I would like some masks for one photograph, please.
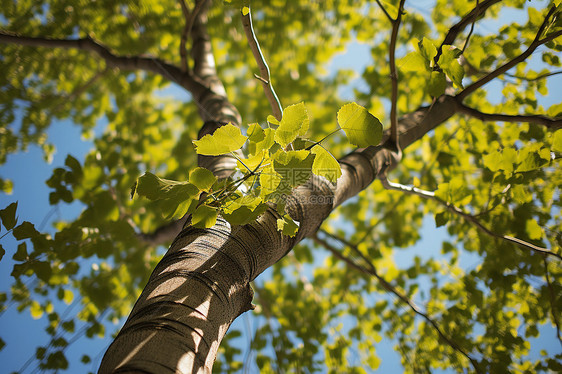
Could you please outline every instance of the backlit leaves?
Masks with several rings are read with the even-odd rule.
[[[282,118],[276,131],[274,137],[275,141],[281,145],[284,148],[290,143],[294,141],[298,136],[302,136],[307,132],[309,124],[308,115],[304,103],[300,103],[289,106],[283,110]]]
[[[338,124],[343,129],[347,136],[350,143],[358,147],[365,147],[378,145],[382,137],[382,125],[379,120],[364,108],[355,103],[348,103],[340,108],[337,115]]]
[[[341,169],[338,161],[327,151],[320,145],[317,145],[312,148],[312,152],[315,156],[314,161],[312,167],[312,172],[317,175],[322,176],[329,180],[330,182],[335,183],[341,175]]]
[[[197,153],[203,155],[217,156],[223,154],[235,151],[241,148],[248,138],[242,135],[239,128],[231,124],[227,124],[218,128],[214,133],[203,136],[200,140],[193,141]]]

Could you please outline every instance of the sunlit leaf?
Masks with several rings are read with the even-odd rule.
[[[464,75],[464,70],[460,64],[457,59],[460,55],[461,51],[455,47],[448,45],[444,45],[443,47],[441,56],[439,57],[438,64],[439,66],[458,88],[463,88],[462,82]]]
[[[242,135],[239,128],[231,124],[227,124],[218,128],[214,133],[203,136],[200,140],[192,141],[196,148],[195,150],[198,154],[205,155],[216,156],[235,151],[241,148],[248,138]]]
[[[286,214],[282,218],[278,219],[277,220],[277,230],[282,231],[283,235],[288,235],[286,236],[294,237],[298,231],[299,227],[299,223],[294,221],[290,216]]]
[[[195,227],[205,228],[209,228],[215,225],[218,213],[217,209],[210,207],[206,205],[200,205],[195,211],[192,216],[192,225]]]
[[[189,182],[191,183],[200,190],[208,191],[213,185],[217,179],[212,172],[204,168],[199,167],[192,170],[189,175]]]
[[[382,125],[379,120],[370,113],[363,107],[355,103],[348,103],[340,108],[337,114],[338,125],[343,129],[347,136],[350,143],[358,147],[365,147],[377,145],[380,143],[382,136]]]
[[[320,145],[315,145],[311,150],[315,156],[314,161],[312,167],[312,172],[317,175],[322,176],[329,180],[331,183],[336,183],[337,179],[342,175],[340,166],[338,161],[334,157],[333,155],[326,150]]]
[[[537,240],[542,238],[543,234],[543,230],[536,220],[531,219],[526,221],[526,231],[529,236],[529,238]]]
[[[399,60],[397,64],[400,70],[404,72],[417,72],[422,73],[428,70],[429,66],[429,62],[417,51],[414,51],[409,53],[405,56]]]
[[[308,129],[309,121],[305,105],[303,102],[289,106],[283,110],[283,115],[278,127],[276,130],[274,137],[275,141],[283,147],[285,147],[299,136],[304,135]]]

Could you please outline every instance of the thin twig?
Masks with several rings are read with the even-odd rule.
[[[533,78],[526,77],[508,73],[506,71],[505,75],[514,78],[522,80],[531,81],[535,81],[552,76],[562,74],[562,70],[558,71],[541,74]]]
[[[270,71],[255,34],[252,23],[251,12],[247,6],[247,14],[242,13],[242,22],[247,40],[250,46],[250,48],[257,63],[260,71],[260,76],[258,77],[264,89],[265,95],[269,102],[273,112],[274,117],[279,121],[282,119],[282,106],[272,85],[270,75]]]
[[[404,294],[399,291],[393,286],[378,274],[376,268],[356,246],[349,245],[349,242],[343,240],[341,241],[356,253],[360,255],[366,261],[369,269],[357,264],[352,260],[341,254],[341,252],[331,245],[326,240],[320,239],[316,234],[314,241],[323,246],[338,258],[345,262],[356,269],[364,273],[375,277],[383,288],[398,297],[403,302],[409,306],[412,311],[420,316],[430,323],[442,339],[452,348],[467,358],[471,363],[477,373],[481,372],[477,362],[462,348],[454,341],[443,333],[443,332],[437,323],[430,316],[425,313],[411,300]]]
[[[451,27],[448,32],[438,50],[434,60],[436,64],[441,55],[442,51],[444,45],[453,45],[457,37],[469,24],[473,24],[479,16],[485,12],[488,8],[502,0],[486,0],[481,3],[476,5],[471,11],[461,18],[461,20]]]
[[[187,43],[189,31],[189,27],[190,13],[185,0],[179,0],[182,10],[183,15],[185,20],[185,25],[181,35],[180,44],[180,50],[179,50],[181,61],[181,68],[184,72],[189,70],[189,67],[187,59],[186,43]]]
[[[433,200],[444,206],[450,211],[461,216],[482,231],[490,236],[510,242],[526,249],[531,250],[544,255],[550,255],[558,258],[562,260],[562,256],[545,248],[540,247],[520,239],[511,236],[498,234],[488,229],[474,216],[465,212],[461,209],[437,197],[434,192],[423,190],[412,186],[408,186],[397,183],[394,183],[385,178],[381,178],[381,182],[386,189],[396,190],[416,195],[424,198]]]
[[[380,1],[381,0],[376,0],[377,3],[380,8],[383,12],[387,18],[391,23],[395,21],[394,20],[389,14],[385,8]]]
[[[395,57],[395,52],[398,34],[400,26],[402,13],[405,1],[406,0],[401,0],[399,4],[397,17],[392,23],[392,29],[389,50],[389,56],[390,74],[392,90],[391,97],[391,109],[390,113],[391,127],[390,139],[396,144],[397,148],[399,148],[397,109],[398,91],[398,80]]]
[[[527,122],[542,125],[552,130],[554,130],[562,128],[562,119],[556,119],[542,115],[509,115],[497,113],[485,113],[473,108],[466,106],[459,101],[457,108],[459,112],[478,119],[482,121],[491,121],[514,122]]]
[[[466,39],[461,52],[463,54],[467,47],[471,36],[474,30],[475,23],[477,18],[478,18],[480,12],[479,5],[479,0],[476,0],[476,5],[475,10],[476,8],[476,13],[470,27],[469,33]]]
[[[556,307],[555,295],[550,278],[548,270],[548,264],[546,256],[544,256],[543,261],[545,270],[545,274],[547,285],[549,290],[550,296],[551,311],[552,319],[555,324],[557,332],[557,337],[561,345],[562,345],[561,329],[560,324],[558,320],[558,315]]]
[[[534,52],[536,48],[562,35],[562,30],[559,30],[541,39],[541,37],[548,25],[550,18],[556,9],[554,5],[546,16],[537,33],[535,38],[529,46],[524,52],[478,80],[467,87],[456,96],[461,101],[465,99],[469,95],[495,78],[506,72],[529,57]]]

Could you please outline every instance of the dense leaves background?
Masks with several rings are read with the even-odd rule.
[[[385,189],[378,181],[342,207],[324,223],[316,240],[306,240],[254,285],[258,305],[250,332],[251,350],[241,354],[235,330],[225,340],[216,371],[236,371],[245,362],[264,371],[370,371],[381,363],[373,342],[392,338],[408,373],[444,368],[463,373],[471,364],[455,345],[476,360],[485,372],[544,372],[562,370],[560,345],[529,357],[541,333],[560,336],[561,275],[560,259],[527,250],[479,230],[473,221],[448,209],[441,202],[451,203],[497,235],[509,235],[560,254],[562,242],[560,208],[562,134],[535,123],[482,121],[471,114],[456,115],[407,150],[400,165],[388,178],[436,193],[437,200]],[[26,222],[8,196],[2,196],[2,235],[14,236],[17,246],[2,246],[2,262],[14,259],[11,283],[1,285],[0,309],[13,308],[48,321],[49,344],[36,348],[34,366],[48,370],[68,366],[67,348],[78,335],[109,337],[127,314],[162,252],[139,239],[138,233],[149,233],[166,222],[155,202],[129,198],[131,185],[147,171],[172,180],[187,180],[197,160],[191,143],[202,124],[190,96],[171,86],[165,74],[113,68],[93,53],[73,49],[39,48],[0,43],[0,163],[9,162],[11,155],[39,145],[48,162],[57,148],[46,132],[62,120],[70,120],[94,146],[84,158],[68,155],[47,180],[50,205],[59,206],[78,202],[83,209],[79,215],[54,221],[51,228],[42,228],[40,222]],[[277,1],[253,3],[254,27],[270,66],[276,90],[285,106],[305,101],[310,118],[309,138],[318,140],[336,128],[336,112],[349,98],[359,102],[388,126],[391,91],[389,62],[390,22],[374,1]],[[397,39],[398,113],[405,114],[443,94],[449,76],[455,93],[521,54],[530,45],[551,6],[559,6],[559,1],[502,1],[486,10],[485,17],[496,21],[478,20],[468,42],[469,26],[441,56],[436,70],[434,56],[450,28],[475,7],[476,1],[407,2]],[[56,38],[93,38],[117,55],[142,55],[180,64],[179,45],[185,21],[178,1],[0,1],[0,32],[25,36]],[[559,84],[561,37],[540,46],[531,57],[465,98],[464,105],[485,113],[545,115],[552,118],[562,115],[562,105],[551,92]],[[218,68],[231,100],[243,115],[244,123],[264,122],[271,110],[253,73],[257,69],[241,27],[238,8],[215,2],[208,19]],[[429,215],[439,227],[446,225],[449,236],[438,253],[403,256],[420,238]],[[330,60],[345,51],[353,40],[370,47],[371,59],[363,71],[330,70]],[[341,135],[327,138],[327,148],[338,158],[351,150]],[[418,306],[427,319],[415,314],[404,300],[388,292],[381,279]],[[555,33],[562,28],[559,8],[546,33]],[[18,187],[2,174],[0,185],[5,194]],[[381,1],[393,18],[397,13],[398,1]],[[88,363],[95,352],[86,352],[81,361]],[[64,314],[64,303],[74,305],[70,313]]]

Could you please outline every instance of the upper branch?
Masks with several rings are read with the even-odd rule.
[[[479,3],[457,23],[450,28],[441,45],[438,49],[437,55],[435,57],[435,62],[436,64],[442,52],[442,50],[444,45],[452,45],[455,41],[459,34],[469,25],[474,24],[478,17],[485,12],[488,8],[502,0],[486,0],[481,3]]]
[[[552,130],[556,130],[562,128],[562,119],[555,119],[541,115],[510,115],[495,113],[484,113],[463,104],[459,101],[457,105],[458,112],[474,117],[482,121],[492,121],[515,122],[527,122],[542,125]]]
[[[391,110],[390,114],[391,126],[391,133],[390,138],[396,145],[398,148],[398,128],[397,111],[398,89],[398,79],[396,67],[395,54],[396,44],[405,0],[401,0],[398,9],[398,13],[396,18],[392,23],[392,28],[389,51],[390,76],[391,78]]]
[[[407,186],[397,183],[390,182],[389,180],[380,178],[384,187],[388,189],[396,190],[412,194],[435,201],[446,208],[450,211],[462,217],[483,232],[492,237],[498,238],[517,245],[520,247],[545,255],[550,255],[562,260],[562,256],[548,249],[540,247],[526,241],[510,236],[496,233],[485,227],[476,217],[449,203],[437,197],[434,192],[422,190],[412,186]]]
[[[275,118],[280,121],[282,116],[282,106],[272,85],[271,81],[269,68],[261,50],[253,28],[252,20],[250,11],[246,14],[242,14],[242,21],[245,33],[254,57],[258,65],[260,72],[260,76],[258,78],[262,83],[265,94],[271,106]]]
[[[549,20],[557,8],[553,6],[546,16],[537,33],[535,38],[525,51],[505,64],[481,78],[467,87],[457,95],[457,98],[462,101],[469,95],[495,78],[506,72],[529,57],[534,52],[536,48],[562,35],[562,30],[553,33],[541,39],[543,33],[549,24]]]
[[[152,72],[160,75],[182,86],[197,96],[203,93],[205,86],[191,76],[182,72],[179,68],[164,61],[156,58],[137,56],[119,56],[114,54],[106,47],[98,43],[89,37],[78,39],[59,39],[51,38],[19,36],[0,31],[0,43],[13,44],[24,46],[53,48],[74,49],[94,52],[104,59],[108,65],[124,70],[143,70]]]

